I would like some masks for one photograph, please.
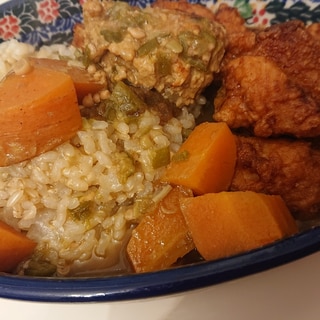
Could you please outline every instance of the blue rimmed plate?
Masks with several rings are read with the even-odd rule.
[[[217,284],[262,271],[287,263],[314,253],[320,249],[320,227],[308,231],[263,248],[229,258],[207,262],[156,272],[112,277],[90,278],[65,278],[61,279],[51,278],[40,278],[22,277],[4,274],[0,276],[0,297],[23,300],[43,302],[103,302],[131,300],[154,297],[184,292]]]
[[[32,301],[65,302],[118,301],[152,297],[186,291],[212,285],[262,271],[303,257],[319,250],[320,246],[320,228],[315,228],[261,249],[255,250],[245,254],[217,261],[203,263],[152,273],[98,278],[64,279],[35,278],[14,276],[4,274],[0,276],[0,297]],[[0,5],[0,40],[4,41],[13,38],[36,45],[71,42],[72,37],[72,30],[74,25],[82,21],[81,2],[73,0],[30,0],[24,1],[14,0]],[[238,8],[249,25],[258,24],[267,25],[297,18],[307,22],[318,22],[320,18],[320,6],[318,1],[255,1],[235,0],[237,1],[225,1]],[[142,6],[149,5],[149,1],[136,0],[129,3]],[[191,1],[204,3],[209,6],[213,5],[214,1]]]

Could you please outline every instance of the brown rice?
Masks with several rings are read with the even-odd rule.
[[[32,159],[12,166],[0,168],[0,219],[18,229],[26,232],[28,237],[38,242],[35,254],[32,259],[19,268],[18,272],[34,274],[32,263],[45,265],[45,270],[40,275],[55,275],[59,276],[87,274],[93,270],[97,273],[107,270],[123,271],[126,267],[121,260],[120,251],[128,236],[130,229],[139,219],[144,207],[157,200],[166,190],[154,184],[164,168],[153,169],[151,158],[152,150],[168,147],[171,153],[176,152],[183,140],[183,132],[193,128],[195,124],[194,116],[183,108],[181,115],[168,121],[165,125],[160,125],[160,118],[148,109],[133,122],[127,123],[123,121],[106,122],[101,120],[83,119],[83,127],[71,141],[63,144],[52,150]],[[39,53],[29,46],[13,41],[2,44],[0,60],[2,64],[2,76],[8,71],[13,63],[22,57],[30,55],[46,57],[74,56],[75,48],[60,46],[43,48]],[[10,50],[17,51],[13,59],[7,59],[3,56]]]

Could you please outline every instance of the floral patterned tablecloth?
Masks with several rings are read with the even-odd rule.
[[[82,21],[82,3],[86,0],[0,0],[3,4],[0,7],[0,42],[13,38],[38,46],[44,44],[68,42],[72,39],[72,29],[75,24]],[[257,24],[267,25],[286,21],[292,19],[301,19],[307,23],[314,22],[320,22],[320,0],[306,0],[302,1],[296,0],[188,0],[193,3],[200,3],[212,8],[226,1],[229,5],[237,7],[249,26]],[[155,0],[127,0],[132,4],[142,6],[149,4]]]
[[[12,0],[1,5],[0,16],[0,42],[8,39],[15,38],[20,41],[37,45],[66,42],[71,41],[73,25],[82,21],[81,3],[77,0],[27,0],[23,1],[17,0]]]

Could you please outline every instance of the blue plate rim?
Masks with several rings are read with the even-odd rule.
[[[239,255],[215,261],[206,262],[150,273],[107,277],[85,278],[44,278],[24,277],[0,273],[0,297],[20,300],[42,302],[106,302],[141,299],[179,293],[218,284],[267,270],[297,260],[320,250],[320,226],[259,249]],[[11,0],[0,5],[0,11],[8,10],[25,2],[24,0]],[[317,4],[320,0],[311,0],[306,2]]]
[[[193,265],[189,265],[156,272],[107,277],[85,278],[42,278],[26,277],[4,274],[0,274],[0,297],[4,298],[29,301],[42,302],[107,302],[142,299],[168,295],[203,288],[257,273],[297,260],[320,250],[320,227],[315,227],[309,230],[261,248],[239,255],[214,261],[202,262]]]

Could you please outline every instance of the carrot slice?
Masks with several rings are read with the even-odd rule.
[[[94,80],[88,72],[84,69],[74,66],[69,65],[67,61],[63,60],[52,59],[44,58],[34,58],[30,57],[29,61],[32,66],[38,67],[42,67],[47,68],[58,71],[63,72],[70,75],[74,83],[75,88],[77,93],[78,101],[80,103],[82,103],[82,99],[87,95],[91,93],[92,94],[96,93],[104,89],[107,83],[103,82],[99,82]]]
[[[35,242],[28,238],[23,234],[17,231],[5,223],[0,220],[0,272],[8,272],[12,271],[16,268],[19,263],[31,256],[36,246]]]
[[[64,73],[38,67],[23,75],[11,74],[4,81],[0,83],[0,166],[5,166],[20,162],[33,157],[39,154],[49,150],[71,138],[82,125],[82,121],[77,101],[77,98],[73,82],[70,76]]]
[[[182,145],[178,153],[174,156],[173,160],[168,166],[161,180],[177,185],[181,185],[192,189],[195,194],[199,195],[211,192],[220,192],[228,189],[233,175],[236,161],[236,146],[235,139],[227,125],[224,123],[212,123],[206,122],[197,126],[187,139]]]
[[[192,192],[181,187],[175,187],[155,206],[151,212],[146,214],[138,225],[134,230],[127,247],[127,253],[135,271],[138,272],[144,272],[164,269],[169,267],[181,257],[194,249],[194,244],[191,238],[183,216],[180,209],[179,199],[192,196]]]
[[[298,232],[297,226],[294,219],[280,196],[268,195],[249,191],[245,192],[229,192],[213,193],[193,198],[186,198],[180,200],[181,209],[192,236],[197,249],[206,260],[211,260],[229,256],[257,248],[283,238],[294,234]]]

